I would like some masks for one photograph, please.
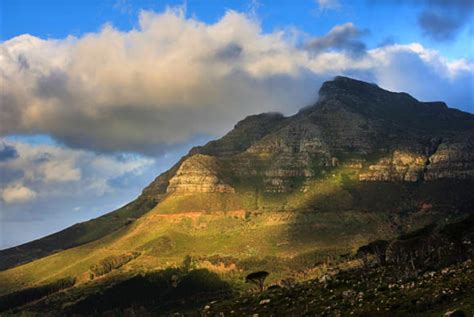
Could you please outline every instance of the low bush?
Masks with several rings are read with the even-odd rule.
[[[115,269],[119,268],[137,257],[141,254],[138,252],[130,252],[122,255],[110,256],[102,260],[97,264],[95,264],[90,267],[90,271],[96,276],[101,276],[106,274],[110,272]]]

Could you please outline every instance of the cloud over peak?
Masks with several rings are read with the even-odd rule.
[[[288,115],[313,102],[322,81],[341,74],[377,82],[384,88],[408,91],[416,97],[431,99],[444,99],[453,106],[466,107],[473,104],[472,92],[464,88],[473,75],[472,65],[465,61],[448,61],[421,46],[391,44],[377,49],[367,50],[360,38],[365,33],[349,22],[335,27],[322,37],[312,39],[300,47],[285,31],[263,32],[258,22],[251,16],[230,10],[217,22],[210,24],[186,17],[183,10],[169,9],[161,13],[141,11],[138,28],[127,32],[122,32],[107,24],[98,32],[56,40],[23,35],[0,44],[0,78],[2,85],[0,110],[2,114],[0,129],[1,135],[45,133],[69,146],[103,152],[136,152],[152,154],[171,146],[185,142],[197,135],[221,135],[238,120],[249,114],[267,111],[280,111]],[[406,83],[406,78],[426,75],[430,78],[419,82]],[[81,175],[72,173],[63,177],[75,178]],[[423,87],[430,86],[431,93]]]

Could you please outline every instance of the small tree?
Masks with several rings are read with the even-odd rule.
[[[186,255],[183,260],[182,265],[183,270],[186,272],[190,271],[192,268],[193,263],[193,259],[192,256],[188,255]]]
[[[257,271],[259,272],[254,272],[247,275],[244,282],[249,283],[249,282],[255,284],[259,288],[260,292],[263,292],[264,288],[264,282],[267,277],[268,277],[269,273],[265,271]]]

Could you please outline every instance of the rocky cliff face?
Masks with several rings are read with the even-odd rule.
[[[375,85],[343,77],[337,77],[332,81],[324,83],[319,92],[321,98],[312,106],[304,109],[294,116],[288,117],[273,113],[250,116],[240,122],[223,138],[193,149],[178,165],[174,172],[160,177],[149,186],[158,190],[154,193],[218,192],[235,193],[232,181],[260,178],[264,192],[288,192],[307,189],[306,182],[342,169],[356,175],[360,181],[417,182],[449,178],[474,179],[474,116],[449,108],[442,102],[420,102],[406,93],[395,93],[384,90]],[[222,165],[230,177],[226,182],[222,178]],[[295,189],[295,182],[302,186]]]
[[[425,180],[432,180],[442,178],[470,179],[474,179],[474,137],[472,134],[467,136],[461,140],[446,141],[440,144],[435,152],[430,156],[427,168],[424,176]]]
[[[407,151],[408,152],[396,150],[388,156],[381,159],[374,164],[368,166],[368,171],[359,173],[359,180],[366,181],[405,181],[414,182],[420,180],[422,176],[428,159],[425,156]]]
[[[215,157],[199,154],[195,154],[184,160],[173,177],[169,180],[169,184],[166,189],[168,193],[234,193],[234,188],[224,182],[222,178],[219,174],[220,169],[219,162]]]

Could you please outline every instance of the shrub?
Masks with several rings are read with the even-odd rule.
[[[186,255],[184,258],[181,266],[185,272],[189,272],[192,267],[193,263],[193,259],[190,255]]]
[[[376,257],[377,260],[380,265],[384,265],[386,260],[386,253],[389,243],[388,241],[384,240],[376,240],[366,245],[360,247],[357,252],[357,256],[363,260],[365,264],[367,263],[367,259],[368,255],[372,255]]]
[[[96,276],[101,276],[106,274],[110,272],[115,269],[119,268],[134,259],[141,254],[138,252],[132,252],[124,254],[115,256],[110,256],[100,261],[99,264],[92,265],[89,270]]]

